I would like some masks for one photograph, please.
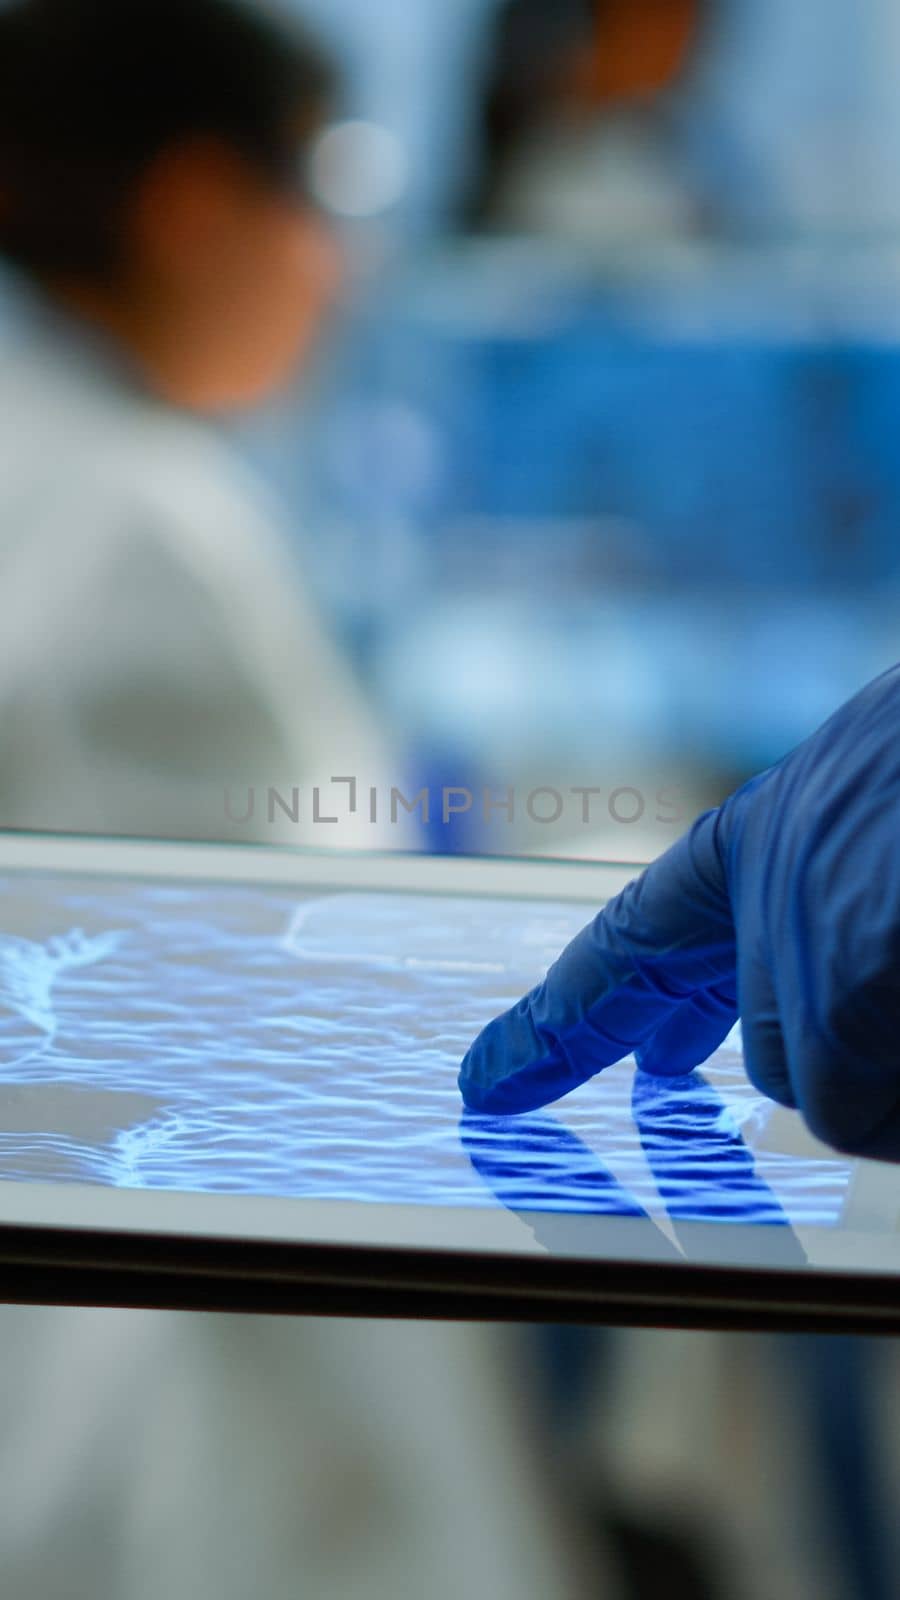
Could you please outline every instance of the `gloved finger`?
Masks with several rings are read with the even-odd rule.
[[[745,1068],[750,1082],[763,1094],[784,1107],[796,1108],[797,1102],[791,1082],[787,1055],[772,978],[764,963],[756,953],[741,949],[739,956],[739,975],[738,986]]]
[[[720,1046],[738,1019],[737,1004],[733,989],[711,989],[700,991],[681,1002],[647,1042],[635,1050],[638,1066],[646,1073],[660,1077],[684,1076],[706,1061]]]
[[[900,989],[893,960],[885,972],[854,985],[831,1006],[823,1024],[812,1026],[808,1018],[792,1017],[786,1029],[788,1055],[798,1106],[813,1134],[841,1152],[900,1163]]]
[[[639,960],[619,949],[621,941],[617,925],[602,913],[573,940],[549,971],[544,982],[484,1029],[464,1057],[458,1080],[464,1102],[471,1109],[495,1115],[508,1115],[536,1109],[565,1095],[608,1066],[648,1043],[693,996],[668,972],[665,958]],[[717,1044],[728,1030],[720,1017]],[[737,1013],[730,1013],[729,1027]]]
[[[700,817],[685,837],[613,899],[567,947],[538,987],[484,1030],[464,1057],[458,1082],[466,1106],[498,1116],[535,1109],[566,1094],[603,1069],[647,1043],[677,1009],[699,991],[733,983],[736,957],[733,919],[717,839],[717,812]]]
[[[534,1023],[531,1010],[533,995],[527,995],[507,1012],[491,1021],[478,1036],[463,1058],[457,1082],[465,1105],[470,1110],[497,1116],[510,1115],[537,1109],[560,1097],[584,1078],[573,1079],[567,1085],[567,1063],[559,1048],[541,1037]]]

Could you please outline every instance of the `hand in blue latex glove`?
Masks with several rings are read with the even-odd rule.
[[[497,1115],[522,1112],[557,1099],[633,1050],[642,1069],[659,1076],[686,1074],[714,1052],[741,1013],[747,1074],[757,1088],[781,1104],[799,1109],[814,1134],[843,1151],[900,1162],[900,666],[868,686],[786,759],[736,792],[722,807],[701,817],[686,835],[604,908],[564,951],[538,987],[481,1033],[463,1060],[459,1083],[467,1107]]]

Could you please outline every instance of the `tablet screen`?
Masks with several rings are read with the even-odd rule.
[[[704,1068],[680,1080],[652,1080],[624,1060],[545,1111],[501,1120],[464,1113],[456,1082],[461,1057],[479,1028],[528,989],[590,916],[589,905],[554,900],[164,881],[48,873],[8,873],[0,901],[0,1184],[37,1184],[316,1202],[320,1230],[330,1204],[370,1218],[361,1232],[370,1238],[377,1208],[457,1217],[446,1237],[480,1246],[483,1215],[503,1210],[526,1220],[537,1243],[552,1249],[566,1219],[594,1219],[592,1231],[565,1235],[603,1254],[612,1236],[597,1229],[600,1218],[650,1222],[662,1256],[683,1225],[713,1224],[723,1260],[747,1259],[736,1234],[756,1239],[754,1260],[783,1259],[786,1240],[849,1230],[874,1240],[870,1265],[884,1265],[876,1244],[897,1226],[895,1169],[869,1168],[816,1144],[797,1117],[760,1097],[744,1075],[738,1029]]]

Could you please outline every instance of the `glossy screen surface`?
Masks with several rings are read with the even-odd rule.
[[[448,1207],[833,1228],[843,1218],[853,1164],[805,1137],[798,1119],[761,1099],[744,1075],[737,1033],[703,1069],[682,1080],[649,1080],[627,1059],[544,1112],[504,1120],[463,1115],[456,1081],[460,1058],[480,1027],[529,988],[591,914],[586,904],[461,896],[300,889],[10,873],[0,883],[0,1181]]]

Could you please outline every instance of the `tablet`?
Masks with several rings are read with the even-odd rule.
[[[816,1142],[797,1116],[762,1099],[745,1077],[738,1029],[702,1069],[681,1080],[650,1079],[626,1059],[543,1112],[498,1119],[464,1113],[456,1081],[461,1057],[479,1028],[537,982],[562,947],[639,868],[531,861],[317,854],[294,851],[8,836],[0,840],[0,1263],[6,1300],[378,1315],[617,1321],[741,1327],[900,1328],[900,1168],[852,1160]]]

